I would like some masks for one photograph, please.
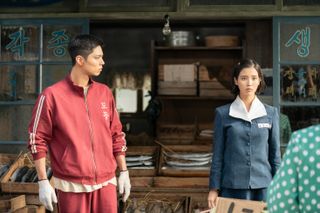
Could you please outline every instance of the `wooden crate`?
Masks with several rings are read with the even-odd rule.
[[[130,196],[125,205],[121,211],[121,212],[132,213],[134,212],[133,207],[135,206],[139,209],[145,208],[145,212],[165,212],[164,209],[167,208],[171,209],[171,211],[165,211],[168,212],[175,212],[188,213],[188,201],[189,201],[188,197],[180,195],[176,195],[171,193],[165,193],[147,192],[149,193],[144,192],[138,193],[140,192],[135,192],[130,194]],[[151,208],[153,207],[154,209],[156,205],[158,208],[162,208],[162,211],[159,209],[156,210]]]
[[[158,162],[159,156],[159,148],[156,146],[130,146],[127,151],[126,154],[126,158],[134,156],[151,156],[153,157],[152,161],[154,162],[154,168],[150,169],[143,169],[136,166],[132,167],[128,167],[129,173],[130,173],[130,177],[146,177],[155,176],[157,173]]]
[[[46,213],[46,210],[44,206],[32,205],[28,205],[24,207],[13,212],[16,213]]]
[[[25,166],[27,166],[31,168],[35,166],[33,165],[32,161],[31,156],[27,154],[23,154],[12,164],[9,170],[6,174],[1,181],[1,187],[3,192],[16,193],[39,194],[38,193],[38,183],[30,183],[12,182],[11,183],[10,178],[16,169]],[[51,181],[52,186],[53,185],[53,181]]]
[[[174,82],[158,81],[158,94],[161,95],[183,95],[196,96],[197,94],[197,83],[196,81],[184,82]]]
[[[210,165],[196,166],[192,167],[195,169],[190,169],[190,167],[173,167],[169,165],[165,162],[165,153],[187,154],[196,153],[200,153],[207,154],[212,153],[212,150],[211,145],[168,145],[166,146],[162,146],[160,153],[159,164],[159,174],[165,176],[173,176],[194,177],[208,177],[210,172]]]
[[[142,187],[144,188],[146,187],[150,187],[154,186],[154,177],[130,177],[130,182],[133,189],[136,188]]]
[[[199,82],[199,95],[202,96],[208,97],[227,98],[234,98],[234,96],[231,92],[230,89],[227,88],[222,84],[215,78],[210,81],[203,81]]]
[[[189,203],[189,213],[199,212],[204,211],[208,209],[208,203],[207,199],[208,197],[208,193],[198,193],[200,194],[190,196]]]
[[[18,155],[14,154],[0,153],[0,165],[3,166],[1,165],[6,165],[6,164],[10,165],[17,159]],[[0,176],[0,182],[3,178],[9,170],[7,170],[7,172],[5,172],[2,176],[1,178]]]
[[[205,39],[205,45],[208,47],[235,47],[239,45],[240,44],[240,40],[238,36],[228,35],[212,35],[210,36],[206,36]]]
[[[213,127],[213,123],[199,123],[197,126],[197,133],[194,144],[192,145],[200,144],[198,145],[202,144],[211,145],[213,142],[214,134]]]
[[[7,195],[3,195],[5,196],[0,196],[0,212],[16,212],[16,210],[20,209],[26,206],[26,204],[25,195],[19,195],[15,196]]]
[[[194,141],[196,134],[196,125],[192,125],[184,124],[185,125],[179,124],[159,124],[157,127],[157,140],[161,142],[163,144],[171,145],[184,144],[190,144]]]
[[[200,189],[198,188],[207,189],[209,185],[209,178],[207,177],[154,177],[154,185],[155,187],[164,188],[182,188],[186,189],[187,188],[191,188],[189,189],[195,188]]]
[[[38,194],[27,194],[25,195],[26,199],[26,204],[29,205],[42,205],[40,201],[39,202],[39,198]]]
[[[197,67],[193,64],[160,64],[158,67],[158,80],[161,81],[196,81],[197,79]]]

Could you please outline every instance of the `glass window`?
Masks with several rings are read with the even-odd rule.
[[[311,125],[320,123],[320,107],[315,106],[311,106],[307,107],[308,106],[298,107],[293,107],[289,106],[287,107],[282,107],[281,112],[286,115],[287,115],[290,121],[291,127],[293,131],[296,130],[307,127]]]
[[[297,101],[301,102],[305,102],[307,101],[317,103],[320,99],[320,65],[283,65],[280,72],[281,79],[281,100],[284,101],[297,102]]]
[[[40,27],[35,25],[1,25],[1,52],[0,56],[2,61],[8,61],[6,62],[13,61],[35,61],[39,60],[39,50],[40,46],[39,39],[40,32],[39,34]]]
[[[0,106],[0,140],[3,141],[25,141],[28,137],[28,128],[27,128],[31,118],[32,113],[33,105],[21,105],[19,106]]]
[[[0,101],[7,101],[30,100],[34,100],[37,96],[37,73],[38,65],[0,65]]]
[[[299,61],[304,63],[308,61],[314,61],[319,60],[320,52],[320,45],[311,45],[314,44],[318,44],[320,40],[320,25],[318,24],[306,23],[308,24],[300,24],[282,23],[280,26],[280,57],[281,61]]]
[[[71,68],[71,64],[66,64],[64,65],[43,65],[43,69],[42,73],[43,77],[42,84],[42,88],[45,88],[52,85],[53,84],[66,77],[66,76],[69,72]]]
[[[28,125],[31,118],[33,106],[39,93],[45,88],[64,78],[69,71],[71,66],[71,61],[66,48],[71,37],[77,34],[88,32],[88,21],[85,19],[47,19],[42,19],[38,20],[34,19],[16,19],[12,20],[0,20],[0,128],[0,141],[7,141],[11,142],[16,141],[23,142],[28,140]]]
[[[67,50],[67,46],[69,42],[74,36],[80,32],[81,32],[81,26],[59,25],[46,25],[48,26],[44,26],[44,30],[43,33],[44,37],[43,42],[43,60],[52,62],[53,61],[65,61],[69,62],[70,61],[70,57]]]

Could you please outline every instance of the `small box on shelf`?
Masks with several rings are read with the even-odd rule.
[[[197,69],[195,64],[162,64],[158,66],[159,71],[158,72],[158,95],[184,95],[197,96]]]

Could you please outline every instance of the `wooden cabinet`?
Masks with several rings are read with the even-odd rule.
[[[234,98],[230,92],[231,86],[232,66],[245,56],[245,42],[243,39],[238,46],[216,47],[199,46],[185,47],[177,47],[159,46],[156,42],[152,42],[151,46],[152,58],[152,90],[153,94],[161,103],[161,113],[155,124],[156,132],[156,136],[163,144],[179,144],[179,130],[186,130],[186,125],[191,130],[188,132],[183,131],[185,141],[183,144],[196,144],[204,142],[199,139],[199,132],[203,129],[213,129],[214,111],[215,107],[219,106],[231,101]],[[165,138],[163,134],[170,134],[170,130],[162,131],[163,126],[172,126],[171,134],[176,136],[176,143],[160,139]],[[172,75],[174,71],[179,72],[177,79],[174,79],[162,75]],[[195,67],[194,76],[187,78],[183,75],[192,75],[192,71],[187,65]],[[167,93],[163,92],[164,85],[167,86]],[[182,78],[190,80],[185,82],[178,80]],[[188,92],[192,87],[194,92]],[[163,70],[165,66],[167,66],[167,70]],[[207,142],[211,143],[211,137]],[[169,67],[175,65],[178,67]],[[185,137],[189,134],[189,138]]]
[[[152,41],[151,45],[152,89],[153,97],[161,103],[161,112],[155,123],[155,141],[161,144],[158,153],[157,173],[153,176],[135,176],[130,178],[133,188],[133,198],[139,194],[148,194],[152,192],[156,195],[163,193],[169,195],[173,193],[177,196],[187,196],[190,203],[188,208],[181,212],[193,212],[207,209],[207,199],[212,151],[214,108],[232,101],[233,97],[230,93],[231,72],[233,65],[245,56],[244,40],[239,46],[219,47],[195,46],[191,47],[168,47]],[[203,94],[202,89],[208,92]]]

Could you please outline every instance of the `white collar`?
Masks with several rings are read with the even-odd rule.
[[[245,105],[239,96],[237,96],[235,100],[232,103],[230,107],[229,115],[233,117],[238,118],[251,122],[253,119],[267,115],[267,113],[264,105],[256,96],[254,99],[250,108],[249,112],[247,112]]]

